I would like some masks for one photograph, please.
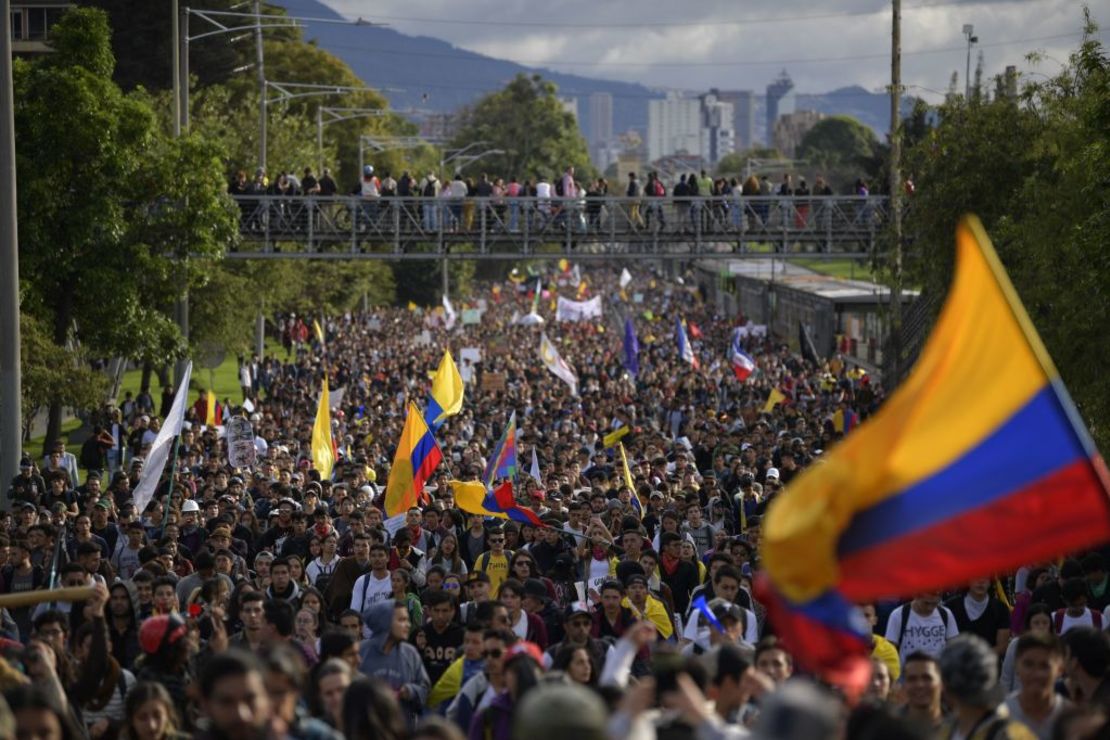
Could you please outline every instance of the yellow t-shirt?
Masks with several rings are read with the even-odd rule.
[[[492,598],[496,599],[499,595],[499,590],[502,582],[508,578],[510,553],[506,551],[500,555],[496,555],[491,552],[480,554],[476,560],[475,569],[487,573],[490,579],[490,591]]]

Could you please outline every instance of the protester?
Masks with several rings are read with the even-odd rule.
[[[454,298],[466,317],[448,331],[445,312],[388,307],[320,319],[322,343],[305,316],[278,316],[274,327],[288,353],[245,361],[251,409],[221,402],[221,414],[251,422],[257,462],[248,469],[230,465],[224,427],[207,423],[207,405],[189,402],[173,471],[167,466],[149,503],[134,500],[143,472],[127,449],[105,451],[121,473],[103,493],[95,475],[52,491],[66,457],[39,467],[29,455],[11,487],[19,513],[8,520],[0,593],[41,595],[46,604],[0,611],[0,627],[16,642],[0,651],[0,680],[10,676],[15,717],[59,736],[100,740],[173,740],[181,733],[217,740],[281,735],[302,738],[560,738],[695,737],[830,738],[848,702],[814,686],[776,633],[758,589],[762,516],[781,490],[845,436],[833,419],[843,409],[866,418],[886,399],[879,377],[836,356],[817,365],[791,351],[787,342],[705,303],[695,274],[675,279],[633,264],[627,288],[618,269],[567,265],[515,280],[473,283],[470,294]],[[977,581],[961,592],[916,594],[907,604],[863,604],[877,660],[866,699],[886,707],[874,719],[979,737],[975,716],[1001,720],[1002,685],[1009,693],[1005,732],[1049,736],[1081,708],[1090,722],[1109,707],[1110,638],[1095,629],[1108,591],[1104,560],[1087,556],[1017,589],[1024,631],[1008,635],[1013,618],[994,581]],[[460,412],[428,427],[443,458],[408,502],[391,500],[390,474],[408,470],[397,454],[410,400],[422,412],[445,345],[466,377]],[[540,330],[513,321],[533,311],[552,316],[560,298],[601,299],[602,316],[575,322],[548,322],[543,330],[574,375],[575,386],[546,369],[539,355]],[[598,183],[582,188],[570,170],[546,184],[549,217],[598,223]],[[465,181],[418,186],[401,176],[395,188],[434,192],[423,218],[458,226],[478,216]],[[101,428],[139,445],[166,416],[135,402],[127,414],[105,414]],[[452,483],[480,482],[487,492],[506,482],[515,510],[489,517],[460,501]],[[331,471],[321,471],[312,440],[323,377],[337,400],[331,414]],[[388,178],[368,173],[361,189],[367,218],[389,212]],[[726,353],[736,329],[758,369],[739,382]],[[100,582],[95,599],[49,605],[48,588]],[[698,370],[678,354],[670,328],[687,319]],[[515,455],[501,475],[494,464],[514,410]],[[626,316],[638,337],[637,372],[630,372],[622,341]],[[585,208],[560,209],[556,189],[594,194]],[[490,193],[530,193],[536,178],[506,190],[487,177]],[[986,670],[986,654],[1003,663],[1003,680]],[[1051,692],[1058,676],[1066,677],[1069,701]],[[962,632],[983,635],[991,646],[954,639]],[[664,211],[648,207],[635,213],[658,223]],[[638,193],[657,200],[652,176]],[[711,204],[673,220],[704,218]],[[47,699],[36,683],[59,688]],[[785,400],[766,406],[772,388]]]

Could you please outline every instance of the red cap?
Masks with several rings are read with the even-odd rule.
[[[539,666],[543,666],[543,653],[540,647],[535,643],[527,641],[520,641],[510,647],[506,652],[504,659],[505,663],[518,656],[524,655],[530,658]]]
[[[144,652],[148,654],[155,654],[165,647],[175,643],[186,635],[188,628],[183,619],[177,613],[167,615],[159,615],[149,618],[142,624],[139,634],[139,642]]]

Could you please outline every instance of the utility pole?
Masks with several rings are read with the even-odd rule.
[[[962,29],[963,33],[967,38],[967,51],[965,71],[965,100],[970,101],[971,84],[970,73],[970,62],[972,46],[978,42],[978,37],[974,35],[974,28],[972,24],[965,24]]]
[[[175,138],[186,134],[189,126],[189,80],[188,57],[188,16],[179,5],[179,0],[172,0],[171,6],[172,18],[173,40],[174,130]],[[174,317],[181,334],[187,344],[189,337],[189,299],[187,283],[187,270],[182,269],[182,292],[175,302]],[[176,362],[174,381],[177,386],[183,382],[189,358],[185,357]],[[183,261],[187,255],[178,255]]]
[[[266,170],[267,164],[267,97],[264,59],[263,40],[261,18],[261,0],[254,0],[255,29],[256,53],[256,64],[259,88],[260,124],[259,139],[259,166]]]
[[[892,0],[892,50],[890,100],[891,104],[890,133],[890,182],[889,186],[893,247],[892,259],[891,300],[891,349],[893,353],[892,367],[896,379],[900,379],[902,368],[902,307],[901,300],[902,278],[902,211],[901,204],[902,180],[900,163],[902,130],[900,110],[901,84],[901,0]]]
[[[0,480],[5,484],[16,476],[22,451],[21,382],[21,352],[18,245],[14,105],[12,76],[10,0],[0,0],[0,137],[0,223],[0,331],[0,439]],[[4,492],[0,505],[6,511],[11,505]]]

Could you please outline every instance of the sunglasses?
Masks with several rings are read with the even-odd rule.
[[[490,539],[489,542],[491,544],[501,544],[505,542],[506,541],[502,538],[498,538],[494,539]]]
[[[496,649],[492,650],[485,650],[482,654],[484,658],[500,659],[503,655],[504,651],[500,649]]]

